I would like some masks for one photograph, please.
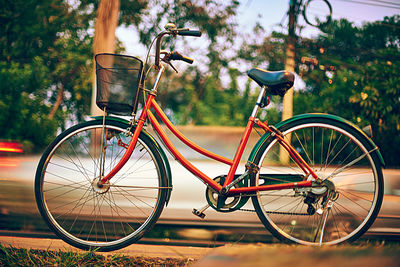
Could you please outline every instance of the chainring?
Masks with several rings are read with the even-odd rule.
[[[207,187],[206,192],[206,198],[209,205],[216,210],[220,212],[231,212],[240,209],[245,204],[246,204],[249,198],[248,196],[239,195],[233,196],[223,197],[225,198],[222,207],[218,207],[218,199],[221,197],[219,193],[213,189],[209,187]],[[223,185],[224,182],[226,177],[224,174],[213,179],[215,181],[221,185]],[[237,188],[241,187],[240,183],[238,183],[233,186]]]

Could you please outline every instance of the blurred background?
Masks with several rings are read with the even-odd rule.
[[[104,52],[133,55],[145,60],[147,49],[155,36],[170,21],[177,26],[203,30],[202,38],[187,38],[165,39],[164,49],[174,49],[196,60],[193,65],[176,64],[179,74],[168,68],[158,96],[159,103],[173,122],[180,126],[180,130],[194,141],[216,153],[232,158],[258,94],[258,86],[247,78],[246,72],[253,67],[274,70],[288,69],[295,72],[297,79],[293,92],[283,99],[273,96],[271,105],[260,113],[260,118],[273,124],[293,115],[311,112],[331,113],[346,118],[360,127],[371,126],[374,141],[380,148],[387,166],[385,172],[385,196],[382,211],[370,233],[400,234],[400,77],[400,5],[399,1],[291,0],[194,1],[180,0],[41,0],[33,1],[0,1],[0,185],[0,231],[47,234],[47,228],[39,217],[33,194],[34,175],[41,153],[57,134],[74,124],[88,119],[97,112],[93,100],[93,57],[95,53]],[[238,212],[218,215],[213,211],[207,211],[206,220],[201,220],[190,213],[193,208],[199,209],[206,204],[204,185],[171,158],[174,188],[169,206],[163,213],[158,237],[178,238],[207,238],[211,240],[242,240],[244,236],[231,234],[246,231],[248,241],[271,239],[253,213]],[[174,141],[178,148],[201,169],[212,177],[227,173],[226,167],[206,161]],[[235,221],[230,233],[220,229],[230,220]],[[249,148],[258,138],[254,133]]]

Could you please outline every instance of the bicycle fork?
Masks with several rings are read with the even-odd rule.
[[[165,67],[161,65],[155,82],[153,87],[146,101],[145,106],[143,109],[130,142],[124,154],[121,159],[117,164],[107,175],[103,177],[99,180],[99,185],[104,184],[108,182],[126,163],[131,156],[135,147],[141,131],[147,118],[148,110],[150,108],[151,104],[157,93],[157,89],[160,83],[163,72],[164,74]]]

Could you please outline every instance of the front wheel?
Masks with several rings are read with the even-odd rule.
[[[318,117],[298,119],[284,125],[280,129],[286,141],[290,143],[321,179],[331,186],[333,194],[328,196],[327,191],[322,188],[316,189],[307,188],[303,189],[298,188],[273,191],[258,192],[252,199],[257,215],[268,230],[281,241],[309,245],[335,244],[353,241],[360,237],[373,223],[379,211],[383,196],[383,181],[381,165],[366,138],[352,126],[342,122],[325,118]],[[259,148],[254,158],[254,162],[260,167],[260,173],[251,180],[252,186],[269,184],[301,181],[304,177],[304,173],[294,162],[273,136],[269,136]]]
[[[124,247],[141,238],[145,232],[149,230],[159,217],[165,203],[167,191],[166,171],[159,153],[153,142],[145,134],[140,134],[137,144],[130,159],[120,171],[108,182],[102,185],[98,183],[99,179],[109,172],[119,161],[132,137],[126,131],[127,125],[117,121],[107,121],[103,128],[102,121],[96,120],[83,123],[73,127],[59,135],[43,154],[38,166],[35,179],[35,192],[38,208],[42,216],[48,225],[58,236],[71,245],[84,249],[97,249],[101,251],[109,251]]]

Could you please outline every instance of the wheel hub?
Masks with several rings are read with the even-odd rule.
[[[322,214],[323,210],[327,207],[328,204],[333,202],[338,198],[338,194],[336,191],[334,183],[330,180],[326,178],[327,176],[323,174],[317,174],[321,181],[317,187],[312,187],[308,189],[308,193],[304,193],[304,203],[308,205],[307,214],[312,215],[316,212]],[[321,207],[324,207],[316,210],[315,205],[321,198]]]
[[[109,181],[108,181],[104,183],[101,182],[100,178],[95,178],[92,182],[92,187],[95,192],[100,194],[104,194],[105,193],[109,190],[110,186],[110,185]]]
[[[335,186],[333,182],[331,180],[327,179],[328,176],[324,173],[316,173],[321,180],[321,187],[313,187],[311,190],[312,193],[319,196],[326,194],[327,191],[335,192]]]

